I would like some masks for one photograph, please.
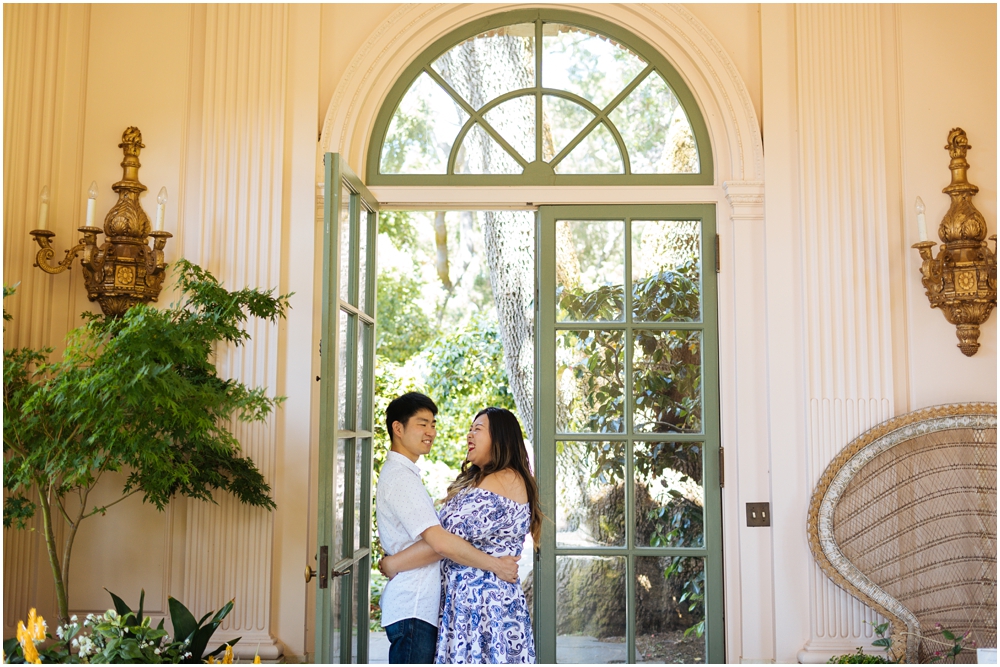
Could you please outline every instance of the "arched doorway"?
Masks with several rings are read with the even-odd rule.
[[[687,100],[685,119],[696,148],[709,148],[710,135],[691,92],[665,59],[636,36],[598,18],[569,13],[531,10],[484,17],[436,39],[395,76],[391,89],[383,86],[369,141],[363,160],[366,183],[380,198],[384,192],[394,208],[433,203],[436,208],[490,208],[500,202],[539,209],[539,231],[544,234],[545,220],[579,223],[621,222],[623,243],[638,223],[695,219],[699,224],[699,259],[702,268],[715,266],[715,205],[725,196],[716,175],[721,168],[732,171],[732,154],[716,161],[711,149],[700,151],[680,169],[658,170],[654,160],[633,149],[633,138],[617,128],[629,120],[620,107],[652,73],[662,77],[673,95]],[[697,477],[706,498],[719,493],[716,481],[712,492],[704,485],[709,476],[718,479],[718,452],[721,430],[717,383],[718,354],[709,360],[710,372],[700,365],[699,378],[717,378],[711,416],[692,435],[670,424],[663,435],[645,435],[634,418],[639,411],[635,398],[624,399],[619,431],[597,430],[590,433],[554,425],[545,435],[538,419],[539,453],[553,452],[547,464],[544,453],[539,459],[539,479],[549,486],[551,511],[556,514],[556,442],[565,449],[595,443],[621,449],[622,521],[627,526],[620,545],[576,545],[558,542],[553,531],[549,550],[543,541],[542,557],[554,573],[556,558],[620,559],[627,636],[635,636],[640,589],[650,576],[638,567],[648,559],[707,558],[709,550],[718,548],[717,589],[710,584],[721,620],[721,506],[715,502],[716,518],[704,521],[715,542],[700,553],[658,552],[649,544],[640,544],[636,527],[637,464],[653,460],[645,450],[659,445],[658,455],[678,456],[680,452],[700,448]],[[477,94],[438,61],[460,42],[499,37],[538,44],[526,47],[539,55],[538,72],[544,67],[546,38],[588,30],[611,39],[614,49],[643,44],[637,51],[649,56],[602,105],[582,95],[544,86],[543,75],[506,83],[506,89],[484,100],[470,101]],[[408,155],[397,145],[394,165],[385,160],[387,140],[391,145],[393,124],[400,128],[398,109],[420,105],[406,96],[421,89],[444,93],[460,119],[451,122],[454,141],[435,155]],[[619,331],[621,355],[630,363],[642,355],[640,336],[668,338],[680,332],[690,335],[691,327],[660,324],[654,326],[623,312],[621,324],[599,325],[606,332]],[[630,203],[646,199],[668,207],[649,211],[559,210],[537,205],[542,202]],[[575,111],[563,112],[561,119],[582,118],[572,132],[546,137],[545,122],[533,122],[532,140],[520,141],[529,133],[510,128],[533,114],[536,120],[559,113],[559,105]],[[564,324],[539,320],[538,327],[548,327],[546,337],[567,337],[589,325],[580,321]],[[699,201],[709,205],[696,215],[669,209],[670,201]],[[325,132],[329,146],[334,127],[357,110],[329,115]],[[720,623],[706,632],[719,647],[708,657],[721,660],[722,630]],[[623,389],[633,390],[638,371],[631,366],[623,371]],[[551,661],[557,658],[557,641],[539,636],[539,648],[551,643]],[[623,272],[621,287],[630,300],[635,286]],[[552,386],[540,387],[539,405],[546,401],[541,394],[557,392],[553,380],[542,380]],[[633,263],[633,248],[623,248],[622,270]],[[538,360],[539,378],[556,362],[547,358]],[[603,149],[605,156],[617,150],[620,159],[588,160]],[[682,562],[656,563],[661,570],[683,568]],[[625,658],[636,660],[634,642],[628,640]],[[555,297],[546,292],[538,297],[539,308]],[[711,327],[700,334],[717,341],[718,331]],[[698,350],[701,360],[711,356],[709,346]],[[706,430],[708,420],[717,424],[710,439]],[[363,95],[353,101],[368,104],[373,95]],[[700,386],[701,400],[712,392]],[[337,94],[342,99],[347,87],[343,83]],[[678,594],[690,603],[692,592]],[[598,130],[605,130],[603,138],[594,140]],[[355,144],[355,135],[341,135]],[[571,122],[558,122],[562,131]],[[737,154],[751,147],[740,145]],[[539,267],[547,261],[539,254]],[[703,294],[709,285],[700,283]],[[705,593],[694,589],[696,598]]]

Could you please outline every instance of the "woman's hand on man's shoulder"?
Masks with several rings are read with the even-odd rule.
[[[526,503],[528,500],[527,493],[524,482],[519,473],[509,467],[489,475],[479,484],[479,488],[490,491],[520,503]]]

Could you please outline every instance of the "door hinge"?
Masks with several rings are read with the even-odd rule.
[[[724,451],[724,447],[720,447],[719,452],[719,482],[720,488],[724,487],[725,483]]]
[[[717,274],[721,272],[720,244],[720,235],[716,233],[715,238],[714,250],[715,252],[715,268]]]

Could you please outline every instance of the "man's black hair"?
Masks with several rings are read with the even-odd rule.
[[[392,400],[386,409],[386,426],[391,445],[393,437],[392,423],[399,421],[405,427],[410,418],[419,410],[426,409],[436,416],[438,409],[432,399],[422,393],[414,392],[409,392]]]

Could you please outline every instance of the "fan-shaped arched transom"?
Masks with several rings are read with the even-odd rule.
[[[564,11],[521,10],[497,15],[469,24],[437,41],[403,72],[380,110],[369,147],[368,176],[369,184],[427,185],[488,184],[704,184],[712,182],[712,156],[704,121],[687,86],[666,59],[648,44],[606,21]]]

